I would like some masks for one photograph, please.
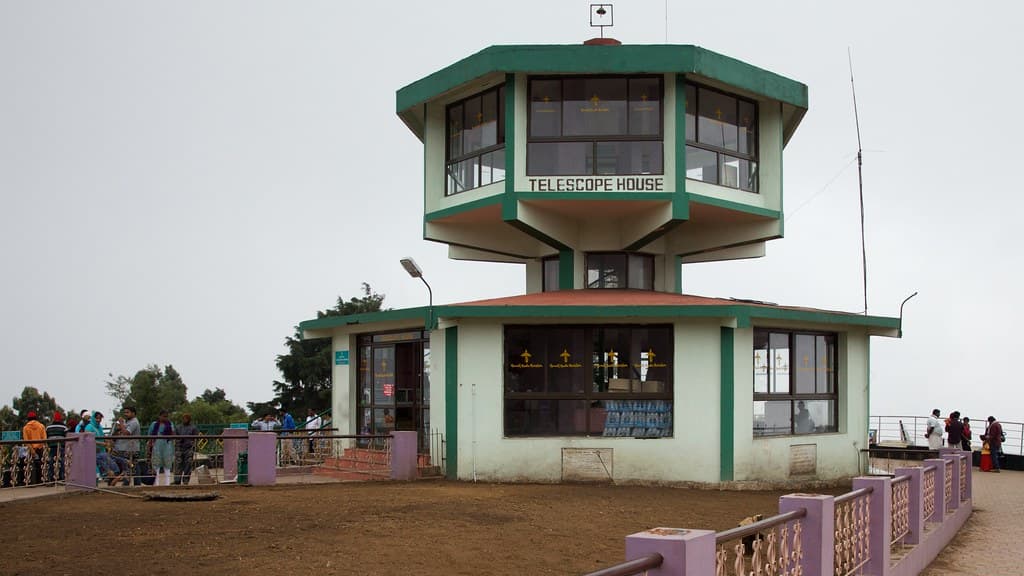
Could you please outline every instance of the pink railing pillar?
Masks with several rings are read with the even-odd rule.
[[[237,459],[239,454],[247,450],[248,442],[248,431],[244,429],[225,428],[222,433],[224,449],[224,453],[223,470],[224,480],[234,480],[237,476]]]
[[[66,490],[91,490],[95,488],[97,482],[96,475],[96,447],[95,436],[91,433],[83,433],[75,434],[71,433],[69,437],[75,438],[75,442],[68,442],[67,449],[71,450],[72,466],[66,471],[67,485]]]
[[[966,490],[966,495],[964,499],[969,501],[972,500],[973,492],[973,453],[970,451],[962,451],[961,453],[966,460],[966,482],[965,486]]]
[[[276,472],[277,434],[272,432],[250,432],[248,440],[248,484],[253,486],[274,485],[276,481]]]
[[[415,480],[417,476],[417,431],[395,431],[390,434],[392,438],[391,455],[391,480]]]
[[[835,504],[833,496],[805,494],[781,496],[779,503],[779,513],[785,513],[802,509],[806,510],[806,516],[801,520],[802,524],[802,573],[807,575],[832,574],[834,569]]]
[[[923,466],[933,466],[935,469],[935,481],[933,498],[934,500],[934,510],[931,518],[925,518],[926,522],[940,523],[944,521],[946,510],[945,505],[944,488],[945,476],[946,472],[945,465],[945,459],[927,459],[923,461]]]
[[[904,538],[904,544],[915,545],[920,543],[925,529],[923,481],[923,469],[919,467],[898,467],[895,471],[896,476],[909,476],[909,501],[908,505],[909,527],[909,532]]]
[[[715,574],[715,560],[716,532],[707,530],[689,530],[673,528],[656,528],[627,536],[625,547],[627,561],[642,557],[657,552],[664,560],[660,567],[647,570],[645,574],[652,576],[711,576]]]
[[[853,490],[869,487],[873,489],[868,507],[869,513],[869,531],[868,546],[870,557],[868,562],[864,567],[864,574],[881,576],[887,572],[891,561],[892,519],[892,506],[891,479],[887,477],[855,477],[853,481]]]
[[[944,453],[940,454],[941,459],[952,462],[951,471],[952,477],[950,507],[946,512],[951,512],[956,510],[960,505],[960,485],[959,481],[960,473],[960,462],[961,456],[959,455],[960,451],[950,453]]]

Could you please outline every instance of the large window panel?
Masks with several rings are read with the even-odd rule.
[[[687,178],[709,183],[712,184],[718,184],[719,180],[718,159],[719,155],[715,152],[687,145],[686,150],[686,174]]]
[[[627,82],[625,78],[571,78],[563,80],[563,136],[592,136],[625,135],[627,131],[626,101],[627,93]]]
[[[732,150],[738,150],[737,102],[735,98],[716,91],[700,88],[698,97],[699,101],[698,142],[712,146]]]
[[[560,289],[560,261],[558,256],[544,258],[542,261],[542,291],[556,291]]]
[[[836,334],[772,329],[755,329],[753,342],[754,436],[810,434],[837,432],[839,407],[837,385],[837,338]]]
[[[545,392],[546,333],[526,328],[519,328],[506,330],[505,340],[506,368],[505,384],[507,392],[526,393],[541,393]]]
[[[546,391],[553,393],[584,393],[586,374],[584,367],[584,361],[587,351],[584,338],[584,331],[580,328],[560,328],[550,330],[547,335],[547,369],[548,375]]]
[[[447,106],[447,127],[446,196],[504,180],[505,176],[504,131],[504,87],[500,86]]]
[[[634,78],[629,80],[629,135],[658,135],[661,131],[661,91],[658,79],[652,78]]]
[[[714,89],[687,83],[685,89],[687,159],[686,172],[687,178],[755,193],[758,191],[757,125],[757,106],[755,102]]]
[[[528,144],[527,161],[527,169],[529,174],[539,174],[557,176],[590,175],[593,171],[593,144],[589,142],[536,142]]]
[[[535,137],[561,137],[562,112],[561,93],[561,80],[532,80],[530,84],[531,94],[530,127],[529,134]]]

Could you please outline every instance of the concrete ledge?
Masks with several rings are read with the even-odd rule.
[[[969,518],[973,510],[973,503],[969,500],[961,503],[959,508],[948,514],[941,524],[929,524],[928,528],[923,535],[920,543],[907,550],[905,554],[899,561],[892,565],[887,573],[888,576],[916,576],[927,568],[957,534]]]

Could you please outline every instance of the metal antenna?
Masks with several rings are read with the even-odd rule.
[[[850,48],[848,46],[848,60],[850,72],[853,101],[858,148],[857,154],[858,176],[859,199],[860,205],[860,224],[862,252],[863,294],[864,309],[863,313],[867,315],[868,310],[867,287],[867,275],[866,254],[865,231],[864,196],[863,192],[862,159],[862,150],[858,111],[852,63],[852,56]]]

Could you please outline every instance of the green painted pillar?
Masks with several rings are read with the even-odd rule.
[[[735,329],[727,327],[721,327],[721,341],[720,352],[721,358],[720,381],[720,481],[725,482],[734,480],[734,425],[735,403]]]
[[[575,288],[574,283],[574,252],[571,248],[559,251],[559,290],[571,290]]]
[[[453,326],[445,329],[445,393],[446,465],[446,476],[450,479],[458,479],[458,339],[458,326]]]

